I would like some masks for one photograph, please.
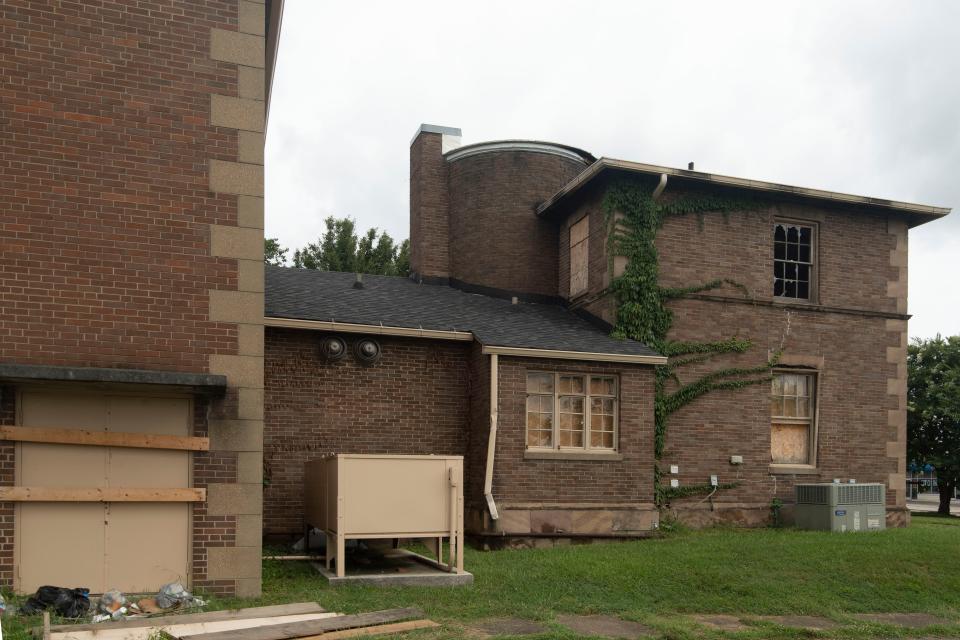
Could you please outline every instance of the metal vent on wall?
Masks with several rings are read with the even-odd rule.
[[[838,489],[837,504],[883,504],[882,487],[877,485],[840,485]]]
[[[828,504],[829,500],[829,485],[798,485],[796,488],[796,501],[800,504]]]

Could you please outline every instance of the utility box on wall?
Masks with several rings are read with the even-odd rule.
[[[832,483],[798,484],[795,488],[796,505],[795,512],[795,522],[797,527],[803,529],[833,531],[837,532],[883,530],[886,524],[885,491],[884,485],[879,483],[846,484]]]

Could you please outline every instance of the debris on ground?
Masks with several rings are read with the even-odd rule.
[[[97,607],[98,614],[94,616],[93,621],[98,622],[110,619],[118,620],[127,614],[129,610],[125,605],[127,604],[126,598],[122,592],[116,589],[105,592],[99,599]]]
[[[194,596],[185,589],[181,583],[176,582],[166,584],[162,587],[154,599],[157,606],[161,609],[169,609],[183,606],[188,607],[201,607],[206,604],[203,600]]]
[[[68,618],[78,618],[84,616],[90,608],[89,589],[85,588],[69,588],[46,585],[40,587],[20,608],[20,612],[26,615],[34,615],[52,609],[60,616]]]

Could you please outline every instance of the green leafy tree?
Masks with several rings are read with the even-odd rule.
[[[396,263],[397,275],[406,276],[410,274],[410,246],[409,239],[405,239],[401,242],[396,259]]]
[[[317,243],[310,243],[301,249],[295,251],[293,261],[295,267],[328,271],[368,273],[383,275],[397,275],[406,276],[409,272],[409,243],[405,239],[399,246],[390,235],[375,228],[371,228],[361,237],[357,235],[355,222],[350,217],[336,218],[331,216],[325,219],[326,230]]]
[[[284,266],[286,263],[288,249],[281,246],[277,238],[268,238],[264,240],[264,262],[269,265],[278,266]]]
[[[908,453],[911,460],[919,464],[929,464],[935,467],[940,498],[938,513],[949,515],[951,498],[960,480],[960,336],[938,337],[927,340],[916,339],[908,347]]]

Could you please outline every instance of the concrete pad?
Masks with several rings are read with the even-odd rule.
[[[787,627],[793,627],[819,631],[822,630],[832,630],[843,625],[830,619],[817,616],[793,615],[785,615],[783,616],[759,616],[757,619]]]
[[[600,615],[580,616],[573,616],[566,615],[557,617],[557,622],[577,633],[587,636],[597,636],[633,640],[656,635],[655,631],[637,622],[623,620],[613,616]]]
[[[372,550],[362,553],[348,551],[345,577],[337,577],[334,570],[326,570],[325,563],[317,562],[312,565],[328,582],[331,586],[358,585],[392,587],[397,586],[461,586],[473,584],[474,576],[468,572],[452,573],[438,567],[433,560],[403,549],[396,549],[382,553]]]
[[[701,625],[724,631],[741,631],[748,628],[738,617],[730,615],[716,614],[701,614],[691,616],[691,618]]]
[[[920,628],[933,625],[948,624],[952,622],[950,621],[930,614],[920,613],[874,613],[870,614],[856,614],[852,616],[857,619],[865,622],[870,622],[883,624],[896,625],[908,628]]]
[[[530,635],[544,633],[548,631],[547,627],[540,623],[529,620],[517,618],[498,618],[482,621],[472,626],[472,630],[477,631],[483,637]]]

